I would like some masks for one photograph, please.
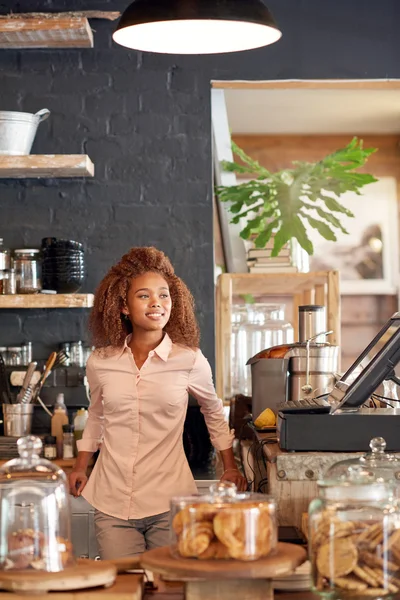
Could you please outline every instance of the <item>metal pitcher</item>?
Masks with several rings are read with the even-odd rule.
[[[43,109],[34,114],[22,112],[8,111],[0,111],[0,155],[29,155],[31,150],[36,133],[38,125],[49,117],[50,113],[49,109]]]

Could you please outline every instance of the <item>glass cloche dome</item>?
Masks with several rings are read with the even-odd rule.
[[[0,568],[6,570],[32,569],[53,572],[57,572],[74,564],[71,540],[71,518],[68,485],[65,473],[50,461],[40,458],[42,443],[38,437],[28,436],[19,439],[17,443],[20,457],[9,461],[0,468]]]

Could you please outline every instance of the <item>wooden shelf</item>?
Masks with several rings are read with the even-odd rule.
[[[94,176],[94,165],[87,155],[33,155],[16,156],[0,155],[0,178],[65,178]]]
[[[0,295],[0,309],[26,309],[59,308],[89,308],[93,307],[94,295],[92,294],[21,294],[19,295]]]
[[[11,17],[0,19],[0,48],[13,48],[17,49],[38,48],[89,48],[93,47],[93,34],[87,18],[71,17],[46,18],[45,16],[41,18],[19,18]]]
[[[0,15],[0,48],[28,49],[33,48],[93,48],[93,34],[87,18],[115,20],[120,16],[120,12],[110,11],[90,11],[76,11],[60,13],[15,13],[11,15]]]

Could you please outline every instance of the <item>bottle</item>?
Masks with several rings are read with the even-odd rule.
[[[61,393],[57,395],[56,402],[54,408],[54,412],[51,421],[51,435],[56,437],[57,453],[57,458],[62,458],[63,454],[63,425],[68,425],[69,421],[68,419],[67,410],[64,401],[64,394]]]
[[[74,421],[74,436],[76,441],[80,440],[82,437],[83,431],[85,427],[88,417],[88,411],[84,408],[80,408],[77,412]]]
[[[74,458],[75,453],[74,451],[75,447],[74,434],[74,426],[69,424],[65,424],[62,428],[63,432],[63,449],[62,458],[65,460]]]
[[[57,454],[56,437],[49,435],[44,437],[44,458],[48,459],[49,460],[53,460],[57,458]]]

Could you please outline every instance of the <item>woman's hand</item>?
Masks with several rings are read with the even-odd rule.
[[[246,491],[248,487],[248,483],[245,477],[244,478],[237,468],[231,468],[225,470],[220,479],[221,482],[230,482],[234,483],[239,491]]]
[[[87,483],[88,479],[87,475],[85,470],[73,470],[69,476],[69,483],[70,493],[75,497],[80,496],[83,490]]]

